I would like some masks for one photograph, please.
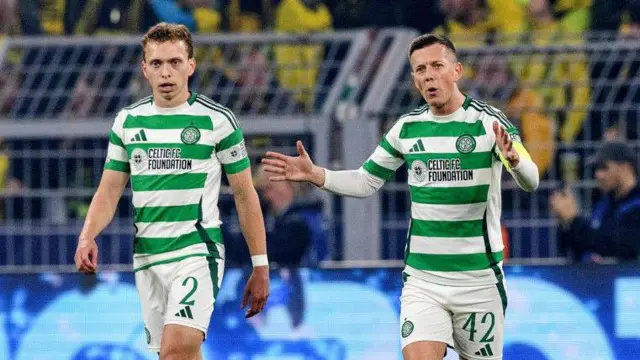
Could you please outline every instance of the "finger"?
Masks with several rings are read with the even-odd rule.
[[[93,266],[90,259],[89,258],[89,252],[85,250],[82,250],[81,253],[80,258],[81,256],[81,262],[84,268],[88,271],[92,271],[93,267]]]
[[[276,174],[283,174],[285,173],[285,169],[278,167],[267,165],[266,164],[263,168],[265,172]]]
[[[273,176],[269,178],[269,180],[275,182],[286,181],[286,177],[284,176]]]
[[[499,130],[500,127],[497,121],[494,121],[493,124],[493,130],[495,135],[496,133],[496,138],[498,138]]]
[[[241,308],[244,309],[248,302],[250,294],[250,290],[248,286],[245,289],[244,295],[243,298],[241,305]]]
[[[260,312],[259,301],[257,297],[255,295],[252,300],[251,306],[250,310],[246,313],[247,318],[251,317]]]
[[[264,155],[268,158],[273,158],[285,161],[290,157],[288,156],[277,152],[273,152],[269,151]]]
[[[98,264],[98,249],[99,248],[95,247],[90,250],[90,259],[93,266],[93,269],[97,270]]]
[[[282,160],[276,159],[268,159],[266,158],[261,160],[262,164],[267,165],[273,166],[281,168],[285,168],[286,166],[286,162]]]
[[[299,139],[296,143],[296,145],[298,152],[300,156],[305,157],[307,153],[301,141]]]

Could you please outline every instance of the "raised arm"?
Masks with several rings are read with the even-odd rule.
[[[496,153],[507,170],[513,177],[520,188],[528,192],[536,190],[539,184],[539,176],[538,169],[519,139],[519,136],[514,128],[511,130],[503,128],[496,120],[493,124],[493,130],[495,135],[496,147]]]
[[[309,182],[325,190],[341,195],[362,198],[372,195],[383,186],[385,182],[393,176],[396,170],[404,161],[394,149],[383,139],[382,143],[378,146],[372,155],[359,169],[351,170],[333,171],[314,165],[310,157],[301,142],[297,142],[298,156],[294,157],[275,152],[267,152],[266,158],[261,161],[265,164],[265,171],[271,173],[270,181],[296,181]]]

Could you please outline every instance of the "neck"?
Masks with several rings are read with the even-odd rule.
[[[465,100],[465,96],[456,88],[453,95],[451,97],[443,106],[439,107],[431,107],[430,111],[431,110],[434,115],[441,116],[446,116],[451,114],[459,109],[463,104]]]
[[[170,99],[166,99],[160,94],[154,94],[154,98],[153,100],[156,106],[162,108],[173,108],[181,105],[185,103],[189,99],[190,95],[189,89],[185,87],[174,97]]]
[[[626,197],[637,185],[637,180],[634,176],[630,176],[630,177],[623,178],[622,181],[621,186],[614,192],[614,196],[616,199],[620,199]]]

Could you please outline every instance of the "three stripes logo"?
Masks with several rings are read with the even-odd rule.
[[[136,142],[147,141],[147,138],[144,129],[142,129],[133,137],[129,140],[132,142]]]
[[[490,344],[487,344],[477,352],[476,351],[475,355],[488,356],[492,356],[494,355],[491,348]]]
[[[193,316],[191,311],[190,306],[186,306],[174,315],[177,317],[181,317],[191,319],[193,319]]]
[[[412,152],[425,151],[424,145],[423,144],[422,139],[419,139],[413,146],[409,151],[410,153]]]

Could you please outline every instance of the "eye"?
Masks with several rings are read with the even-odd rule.
[[[151,62],[151,66],[153,67],[157,67],[161,64],[160,63],[159,61],[155,61],[155,60]]]
[[[172,61],[171,59],[171,65],[173,66],[177,66],[180,62],[181,61],[177,59],[173,59]]]

